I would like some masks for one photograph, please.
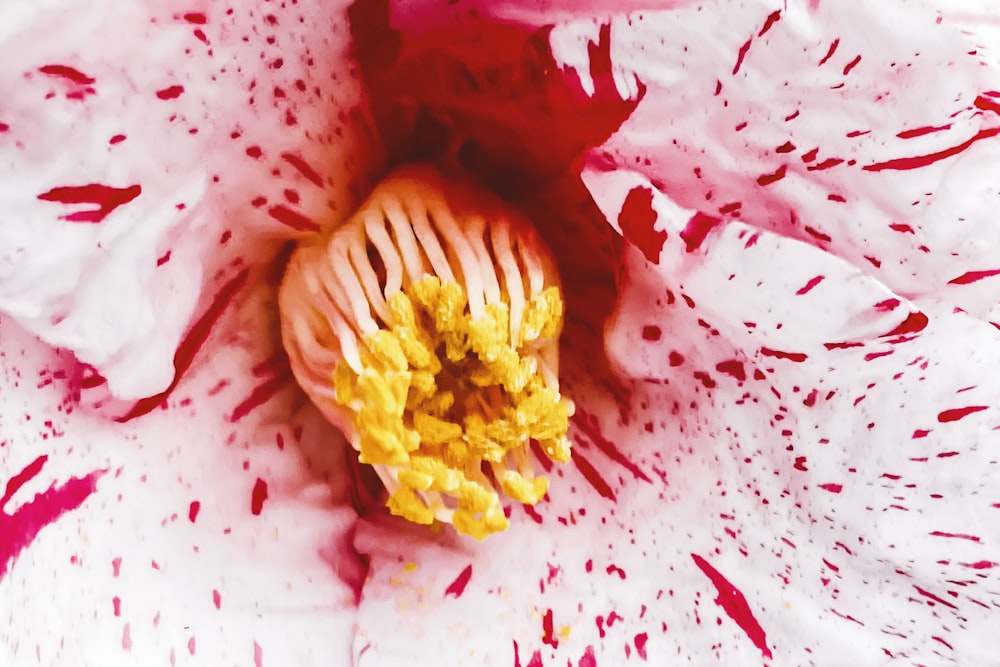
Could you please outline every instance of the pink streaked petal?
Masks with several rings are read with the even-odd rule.
[[[80,367],[69,355],[54,352],[8,319],[0,319],[0,383],[0,412],[6,416],[0,428],[0,484],[12,492],[0,508],[0,523],[6,526],[28,512],[45,520],[30,531],[0,534],[0,599],[4,599],[4,630],[0,632],[0,659],[4,664],[90,662],[109,664],[170,664],[172,655],[179,662],[253,664],[255,654],[266,664],[320,665],[347,661],[356,592],[365,571],[350,545],[356,515],[347,500],[345,445],[281,372],[270,322],[259,313],[273,311],[273,288],[252,271],[243,292],[219,321],[188,374],[158,409],[123,424],[79,409]],[[84,498],[69,497],[63,490],[78,480],[92,479]],[[59,514],[39,512],[40,503],[64,503]],[[21,541],[9,550],[8,540]]]
[[[0,46],[5,64],[0,85],[8,101],[1,112],[0,150],[11,158],[0,166],[0,196],[5,206],[0,223],[0,308],[50,344],[67,348],[106,377],[113,394],[130,399],[157,393],[173,382],[173,354],[195,314],[206,282],[242,253],[245,236],[288,238],[334,223],[351,209],[367,187],[382,154],[366,128],[361,87],[345,65],[349,38],[344,20],[345,3],[308,3],[264,9],[176,3],[68,2],[52,8],[15,3],[0,10],[4,29]]]
[[[997,15],[971,3],[936,10],[941,3],[884,3],[846,8],[838,3],[717,2],[665,12],[643,12],[611,21],[612,60],[622,82],[640,81],[647,89],[634,114],[601,150],[603,161],[639,170],[681,206],[726,220],[738,220],[802,240],[842,257],[905,297],[939,297],[981,316],[996,302],[997,279],[960,280],[965,274],[997,270],[996,193],[991,167],[1000,156],[1000,106],[993,103],[1000,86],[997,58],[981,48]],[[566,45],[556,56],[573,66],[579,54],[566,36],[593,28],[582,21],[555,29],[553,42]],[[971,24],[981,25],[978,32],[964,29]]]

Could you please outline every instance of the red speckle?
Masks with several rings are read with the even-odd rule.
[[[246,155],[254,159],[259,159],[262,155],[262,149],[258,146],[254,145],[249,147],[245,150]]]
[[[115,617],[120,617],[121,613],[121,601],[118,596],[114,596],[112,600],[113,606],[113,612]]]
[[[951,128],[952,124],[947,124],[942,126],[927,126],[899,132],[896,136],[902,139],[908,139],[915,138],[929,134],[947,130]]]
[[[677,367],[683,364],[685,360],[683,356],[679,352],[675,351],[671,351],[669,355],[669,363],[671,367]]]
[[[316,232],[320,230],[320,226],[314,221],[302,214],[292,210],[284,205],[278,205],[269,209],[268,213],[272,218],[285,225],[297,231]]]
[[[639,633],[633,638],[633,642],[639,657],[643,660],[647,660],[646,646],[648,639],[647,633]]]
[[[896,232],[905,233],[915,234],[914,230],[910,225],[902,223],[894,223],[889,225],[889,228]]]
[[[926,437],[930,434],[930,430],[918,429],[913,432],[911,439],[918,439]]]
[[[961,153],[977,142],[1000,134],[1000,128],[991,128],[980,131],[974,136],[962,144],[927,155],[895,159],[864,166],[863,170],[876,172],[886,170],[911,170],[925,167]]]
[[[799,363],[804,362],[808,357],[805,353],[796,353],[780,351],[765,347],[761,347],[760,353],[765,356],[788,360]]]
[[[1000,275],[1000,269],[993,269],[995,270],[973,271],[967,272],[949,281],[949,284],[960,285],[970,284],[983,279]]]
[[[968,407],[951,409],[943,411],[938,414],[937,418],[940,423],[947,423],[957,421],[971,414],[987,410],[989,406],[970,406]]]
[[[207,339],[212,328],[234,297],[246,283],[249,276],[249,270],[244,270],[221,288],[203,315],[194,323],[175,353],[173,362],[175,373],[173,382],[161,393],[138,401],[126,415],[117,419],[118,422],[126,422],[150,412],[158,406],[173,392],[184,373],[188,370],[196,354]]]
[[[968,568],[977,570],[981,570],[992,569],[998,566],[999,564],[995,562],[987,561],[984,560],[973,563],[961,563],[962,566]]]
[[[836,38],[831,44],[827,52],[817,65],[821,66],[824,65],[833,56],[839,45],[840,39]]]
[[[458,599],[463,593],[472,576],[472,565],[468,564],[462,571],[448,586],[445,592],[445,596],[450,595]]]
[[[189,506],[188,516],[190,523],[195,523],[198,515],[200,511],[200,502],[196,500],[191,502]]]
[[[38,195],[37,199],[44,201],[56,202],[64,205],[77,204],[90,204],[97,205],[97,209],[83,210],[59,217],[59,219],[71,222],[92,223],[100,223],[117,208],[130,202],[137,198],[142,192],[141,186],[135,185],[124,188],[117,188],[96,184],[89,184],[82,186],[67,186],[57,187]]]
[[[183,15],[184,20],[190,23],[198,25],[203,25],[207,23],[207,16],[203,13],[190,12]]]
[[[286,162],[292,166],[298,171],[308,180],[318,187],[323,187],[322,177],[311,166],[300,157],[294,154],[285,152],[281,154],[281,158]]]
[[[95,83],[95,79],[85,74],[74,68],[63,65],[45,65],[38,70],[45,75],[57,77],[66,79],[78,85],[87,85]]]
[[[793,467],[797,470],[807,472],[808,468],[806,464],[807,462],[807,457],[803,456],[796,456]]]
[[[658,262],[660,253],[667,238],[667,232],[653,229],[658,217],[652,205],[653,193],[649,188],[637,187],[631,190],[625,199],[618,217],[618,222],[624,236],[637,247],[650,262],[654,263]]]
[[[716,370],[734,378],[741,382],[746,381],[746,375],[744,365],[741,361],[734,359],[721,362],[716,365]]]
[[[831,483],[827,483],[823,484],[820,484],[819,487],[820,488],[831,493],[837,494],[841,493],[843,487],[841,484]]]
[[[776,171],[770,174],[765,174],[758,177],[757,182],[760,186],[767,186],[779,181],[785,177],[787,170],[787,165],[781,165]]]
[[[828,243],[832,241],[832,238],[828,235],[810,226],[805,226],[804,231],[819,241]]]
[[[542,637],[542,642],[554,648],[558,648],[559,642],[554,633],[553,613],[551,609],[548,609],[543,616],[542,623],[543,634]]]
[[[858,55],[845,66],[843,70],[843,75],[847,75],[860,63],[862,59],[861,55]]]
[[[796,295],[805,295],[825,279],[825,276],[820,275],[812,278],[807,282],[805,286],[796,291]]]
[[[953,539],[960,539],[976,543],[980,543],[983,541],[977,536],[963,534],[951,533],[939,531],[933,531],[928,535],[939,537]]]
[[[769,14],[763,26],[759,32],[757,36],[763,36],[767,31],[771,29],[776,22],[781,19],[781,10],[777,10]]]
[[[43,528],[53,523],[66,513],[76,509],[96,490],[97,479],[104,473],[94,472],[83,478],[73,478],[61,485],[53,484],[45,491],[36,495],[33,500],[23,504],[12,514],[7,514],[3,509],[16,492],[26,483],[38,475],[48,460],[48,456],[42,455],[8,481],[3,495],[0,499],[0,581],[4,578],[11,564],[24,549],[28,548]]]
[[[718,224],[722,222],[721,219],[713,216],[707,215],[699,211],[694,214],[680,234],[686,245],[686,252],[691,253],[697,250],[702,244],[709,234]]]
[[[221,609],[221,595],[219,591],[213,588],[212,595],[213,603],[216,609]]]
[[[767,645],[766,634],[754,616],[744,595],[702,557],[696,554],[691,554],[692,558],[697,566],[710,580],[717,590],[719,594],[715,601],[733,621],[735,621],[767,659],[771,659],[772,655]]]
[[[122,142],[126,140],[126,135],[121,134],[117,134],[112,136],[109,140],[109,144],[115,145]]]
[[[7,123],[0,122],[0,133],[5,133],[9,131],[10,127]]]
[[[645,325],[642,330],[642,338],[647,341],[654,342],[660,340],[662,336],[662,332],[659,326],[653,325]]]
[[[176,99],[186,91],[182,85],[173,85],[155,92],[158,99],[165,100]]]
[[[717,384],[711,376],[703,371],[697,371],[693,373],[693,377],[701,382],[706,388],[711,389],[715,388]]]
[[[251,506],[251,511],[253,515],[258,516],[260,515],[265,501],[268,497],[268,489],[267,484],[265,481],[258,477],[255,483],[252,491]]]
[[[574,447],[571,451],[571,458],[575,466],[590,484],[601,496],[613,501],[616,499],[614,492],[605,480],[601,476],[595,467]]]
[[[792,152],[796,149],[796,146],[790,142],[786,141],[785,143],[775,149],[775,153],[784,154]]]
[[[746,41],[740,48],[738,53],[737,60],[734,66],[732,73],[734,76],[738,73],[751,46],[752,42],[752,38]]]
[[[236,407],[230,417],[230,422],[235,423],[274,396],[283,388],[291,382],[291,375],[287,372],[283,372],[274,378],[256,387],[249,396]]]

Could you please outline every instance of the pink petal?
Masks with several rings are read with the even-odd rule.
[[[271,237],[289,237],[330,224],[347,213],[365,190],[381,154],[366,128],[361,87],[345,66],[349,38],[344,21],[344,3],[254,9],[120,1],[100,4],[72,2],[49,8],[16,3],[0,10],[0,49],[5,65],[0,83],[6,102],[0,114],[0,150],[11,158],[0,165],[0,248],[0,308],[51,345],[67,348],[107,378],[112,394],[128,400],[157,393],[170,385],[175,375],[174,353],[198,309],[201,291],[242,252],[243,236]]]

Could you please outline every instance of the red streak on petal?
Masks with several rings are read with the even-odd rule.
[[[780,351],[765,347],[761,347],[760,351],[762,355],[791,361],[799,363],[805,361],[808,357],[805,353],[796,353]]]
[[[593,465],[579,452],[577,448],[571,449],[571,457],[574,464],[584,477],[600,495],[612,501],[616,500],[615,494],[609,485],[601,476]]]
[[[844,67],[843,71],[843,75],[847,75],[859,64],[862,59],[861,55],[858,55]]]
[[[776,10],[769,15],[760,31],[759,30],[758,36],[763,36],[781,17],[781,10]]]
[[[1000,269],[993,269],[995,270],[971,271],[967,272],[951,280],[947,284],[962,285],[970,284],[994,276],[1000,275]]]
[[[989,406],[971,406],[967,407],[951,409],[943,411],[938,414],[937,418],[940,423],[947,423],[957,421],[962,419],[968,415],[987,410]]]
[[[912,313],[901,323],[891,331],[881,337],[903,336],[902,335],[919,333],[925,329],[929,322],[928,317],[923,313],[918,311]]]
[[[283,205],[277,205],[268,210],[269,215],[274,219],[287,226],[298,231],[303,231],[314,232],[319,231],[320,226],[314,221],[300,213],[294,211]]]
[[[831,493],[837,494],[841,493],[843,487],[841,484],[831,483],[824,484],[820,484],[819,487],[820,488]]]
[[[190,12],[183,15],[184,20],[190,23],[198,25],[203,25],[207,23],[207,18],[204,13],[196,12]]]
[[[542,623],[543,634],[542,637],[542,642],[554,648],[558,648],[559,642],[554,633],[553,613],[551,609],[548,609],[543,616]]]
[[[300,157],[291,153],[286,152],[281,154],[281,158],[296,169],[308,180],[318,187],[323,187],[322,177],[304,160]]]
[[[635,187],[630,191],[625,200],[618,216],[618,223],[622,230],[623,236],[636,246],[651,263],[657,263],[663,246],[667,238],[667,232],[653,228],[659,216],[652,205],[653,193],[649,188],[641,187]]]
[[[265,501],[268,497],[268,489],[267,484],[265,481],[258,477],[255,483],[252,491],[251,506],[251,511],[253,515],[258,516],[260,515]]]
[[[775,149],[775,152],[782,154],[789,153],[795,150],[796,146],[790,142],[786,141],[785,143]]]
[[[640,479],[648,483],[652,483],[651,479],[635,464],[624,455],[613,442],[607,440],[600,431],[596,419],[588,413],[578,410],[571,419],[572,424],[583,432],[594,445],[609,458],[629,471],[636,479]]]
[[[808,171],[822,171],[833,167],[842,164],[845,160],[837,158],[829,158],[819,163],[808,167],[807,168]]]
[[[134,185],[124,188],[118,188],[97,184],[89,184],[82,186],[64,186],[54,188],[37,196],[38,200],[55,202],[67,205],[84,203],[97,205],[96,209],[80,211],[59,217],[70,222],[99,223],[117,208],[132,201],[142,193],[141,185]]]
[[[973,563],[961,563],[962,566],[968,568],[977,570],[981,570],[992,569],[996,567],[1000,566],[998,563],[990,561],[983,560]]]
[[[189,368],[196,354],[207,339],[213,327],[234,297],[246,283],[249,275],[249,270],[244,270],[221,288],[205,312],[193,325],[175,353],[173,363],[175,371],[174,379],[168,388],[159,394],[139,400],[125,416],[117,418],[117,422],[126,422],[153,411],[171,394],[184,374]]]
[[[49,76],[64,78],[74,83],[81,85],[87,85],[95,83],[95,79],[85,74],[74,68],[63,65],[48,65],[38,68],[40,72]]]
[[[183,86],[178,85],[175,85],[156,91],[156,96],[162,100],[169,100],[177,98],[184,93],[185,90]]]
[[[291,382],[291,376],[289,373],[283,373],[256,387],[249,396],[234,409],[230,419],[230,423],[235,423],[247,415],[254,409],[260,406],[274,396],[283,388]]]
[[[200,502],[196,500],[191,502],[189,506],[188,518],[191,523],[195,523],[198,515],[200,511]]]
[[[537,524],[541,525],[543,522],[543,518],[538,512],[532,505],[522,504],[522,508],[527,516],[533,520]]]
[[[750,48],[752,43],[752,38],[746,41],[739,49],[737,60],[731,74],[736,75],[739,71]]]
[[[947,130],[951,128],[953,124],[948,124],[940,126],[926,126],[909,130],[907,130],[897,133],[896,137],[903,139],[909,139],[927,135],[928,134],[934,133]]]
[[[699,211],[695,213],[686,225],[680,235],[685,242],[686,252],[691,253],[696,251],[702,244],[709,234],[722,220],[718,217],[707,215]]]
[[[953,539],[960,539],[974,542],[975,543],[980,543],[983,541],[977,536],[962,534],[951,533],[939,531],[934,531],[928,534],[932,536]]]
[[[445,596],[450,595],[458,599],[463,593],[472,576],[472,565],[468,564],[462,571],[449,585],[446,589]]]
[[[824,65],[834,54],[838,47],[840,42],[840,38],[836,38],[831,44],[828,51],[818,64],[820,66]]]
[[[741,382],[746,381],[746,374],[744,365],[741,361],[734,359],[721,362],[716,365],[716,370],[734,378]]]
[[[894,223],[889,225],[890,229],[897,232],[915,234],[914,230],[910,225],[902,223]]]
[[[931,430],[920,429],[916,429],[913,433],[911,437],[913,439],[920,439],[926,437],[930,434]]]
[[[827,234],[820,231],[810,226],[805,226],[803,230],[818,240],[822,242],[831,242],[832,238]]]
[[[805,295],[814,288],[821,282],[825,279],[825,276],[820,275],[813,278],[808,281],[805,286],[796,291],[796,295]]]
[[[1000,103],[983,96],[978,96],[973,105],[980,110],[989,111],[1000,115]]]
[[[776,171],[770,174],[765,174],[758,177],[757,182],[760,186],[767,186],[779,181],[785,177],[787,170],[787,165],[781,165]]]
[[[914,585],[914,589],[921,595],[936,602],[952,609],[957,609],[957,606],[922,588],[918,586]]]
[[[0,502],[0,581],[4,578],[13,562],[21,552],[29,547],[43,528],[53,523],[66,513],[80,507],[87,498],[96,491],[97,480],[104,474],[100,471],[96,471],[82,478],[73,478],[61,485],[52,485],[45,491],[36,495],[31,501],[22,505],[11,515],[2,510],[12,496],[26,483],[38,475],[48,458],[44,455],[37,458],[23,470],[7,482],[4,495]]]
[[[648,634],[644,632],[638,634],[632,639],[638,655],[643,661],[647,661],[647,655],[646,646],[648,639]]]
[[[767,645],[766,634],[754,616],[744,595],[702,557],[696,554],[691,554],[692,558],[697,566],[710,580],[717,590],[719,594],[715,601],[732,620],[736,622],[748,637],[767,659],[771,659],[772,655]]]
[[[1000,128],[992,128],[979,131],[976,135],[959,145],[927,155],[895,159],[864,166],[863,170],[876,172],[886,170],[911,170],[925,167],[945,159],[952,157],[961,153],[977,142],[1000,134]]]

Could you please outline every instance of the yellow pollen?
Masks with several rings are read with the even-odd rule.
[[[302,246],[293,256],[279,297],[283,337],[296,377],[322,412],[347,434],[363,463],[375,466],[389,492],[388,507],[392,513],[419,524],[451,523],[458,531],[480,539],[509,527],[500,495],[525,504],[537,503],[547,494],[548,480],[534,474],[533,440],[549,459],[562,463],[569,459],[568,420],[574,408],[558,389],[558,339],[563,319],[563,303],[553,262],[534,230],[520,215],[487,194],[446,181],[428,168],[411,167],[387,179],[350,221],[317,244]]]

